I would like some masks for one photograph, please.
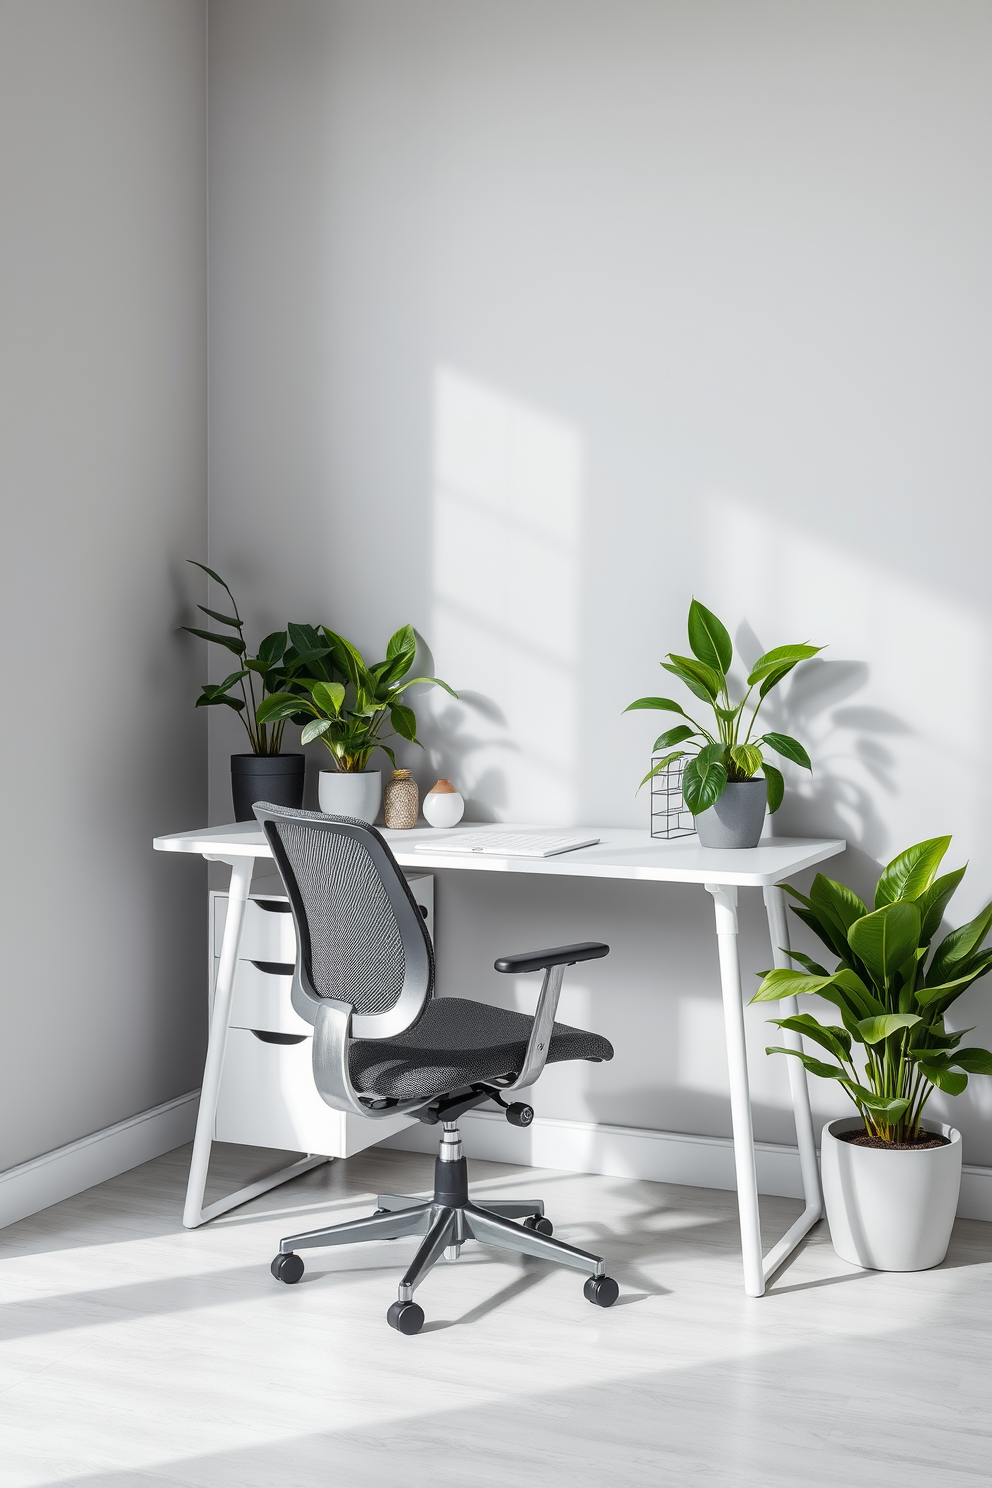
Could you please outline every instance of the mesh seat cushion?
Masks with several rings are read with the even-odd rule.
[[[416,1026],[389,1040],[354,1040],[350,1047],[350,1074],[355,1089],[359,1092],[403,1099],[433,1098],[478,1081],[491,1080],[521,1069],[533,1022],[532,1016],[474,1001],[447,997],[429,1000]],[[613,1058],[613,1046],[601,1036],[555,1022],[548,1055],[548,1063],[590,1058],[607,1061]]]

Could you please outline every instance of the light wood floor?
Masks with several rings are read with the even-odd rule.
[[[441,1482],[472,1488],[623,1488],[633,1486],[906,1488],[986,1484],[992,1476],[992,1226],[959,1221],[946,1264],[926,1274],[890,1275],[858,1271],[835,1258],[823,1225],[761,1301],[742,1294],[733,1194],[473,1163],[476,1194],[544,1196],[558,1235],[606,1254],[622,1291],[608,1313],[584,1301],[579,1274],[469,1246],[457,1263],[440,1263],[418,1294],[428,1319],[421,1336],[401,1337],[384,1323],[410,1240],[308,1254],[307,1275],[295,1288],[273,1282],[267,1267],[282,1234],[366,1212],[376,1190],[421,1192],[430,1182],[430,1159],[380,1150],[317,1171],[198,1231],[183,1232],[179,1218],[189,1149],[181,1149],[1,1233],[0,1482],[6,1488],[61,1484],[121,1488],[171,1484],[258,1488],[421,1488]],[[220,1147],[217,1177],[229,1183],[261,1171],[257,1152]],[[771,1238],[790,1221],[797,1204],[764,1200]]]

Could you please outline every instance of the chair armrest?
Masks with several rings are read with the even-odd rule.
[[[597,942],[585,942],[526,953],[518,953],[498,958],[494,964],[496,971],[503,973],[525,973],[557,966],[571,965],[583,961],[605,957],[609,952],[609,945]]]

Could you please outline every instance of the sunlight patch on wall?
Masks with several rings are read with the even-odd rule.
[[[432,633],[434,647],[450,679],[470,678],[483,706],[473,710],[470,699],[459,721],[459,785],[478,811],[501,819],[565,824],[574,819],[577,786],[579,538],[582,455],[580,437],[572,426],[456,370],[440,368],[435,383],[434,595]]]

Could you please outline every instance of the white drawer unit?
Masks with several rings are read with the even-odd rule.
[[[295,927],[280,880],[267,877],[257,882],[247,902],[239,958],[235,972],[227,1039],[214,1131],[215,1140],[345,1158],[412,1124],[408,1117],[367,1120],[327,1107],[316,1090],[311,1069],[312,1026],[296,1013],[290,997],[296,950]],[[210,910],[210,984],[212,1000],[226,920],[227,894],[212,892]],[[433,875],[408,873],[407,879],[432,938],[434,928]]]
[[[249,1029],[230,1028],[215,1124],[215,1140],[337,1157],[348,1157],[412,1124],[407,1117],[366,1120],[326,1106],[315,1088],[311,1068],[311,1040],[305,1037],[291,1043],[271,1042],[273,1034],[264,1039]]]

